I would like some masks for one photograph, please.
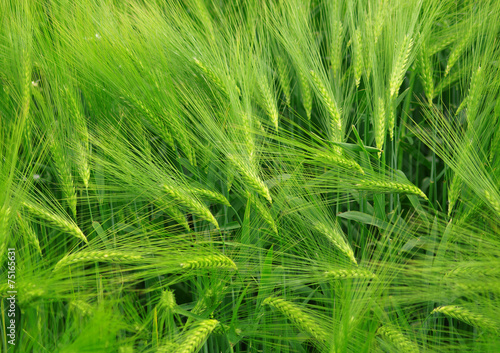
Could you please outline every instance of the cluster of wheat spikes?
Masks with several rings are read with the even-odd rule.
[[[496,0],[243,0],[231,1],[200,0],[1,0],[0,11],[0,352],[232,353],[500,352],[500,2]],[[9,258],[7,249],[15,248],[16,289],[15,345],[10,344]]]

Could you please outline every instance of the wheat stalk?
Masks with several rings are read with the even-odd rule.
[[[62,268],[73,264],[85,262],[100,262],[123,263],[132,263],[140,261],[142,258],[142,256],[125,253],[120,251],[110,250],[97,250],[95,251],[83,251],[68,255],[62,258],[54,267],[54,271],[58,271]]]

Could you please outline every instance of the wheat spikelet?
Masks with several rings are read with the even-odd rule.
[[[448,306],[441,306],[433,310],[430,314],[437,313],[441,313],[451,318],[453,318],[475,327],[482,328],[488,330],[498,330],[498,325],[492,320],[487,318],[480,314],[475,313],[469,310],[459,306],[450,305]]]
[[[331,46],[331,68],[335,79],[340,77],[340,73],[342,58],[342,52],[343,30],[343,26],[341,21],[335,20],[332,24],[332,30],[333,40]]]
[[[329,241],[349,258],[353,263],[357,265],[357,262],[354,256],[353,250],[351,248],[346,242],[343,236],[338,229],[334,229],[330,227],[323,223],[317,222],[314,225],[314,229],[325,236]]]
[[[250,169],[248,165],[242,163],[239,158],[231,154],[227,154],[229,159],[236,168],[240,174],[242,178],[248,185],[250,187],[266,199],[272,204],[272,199],[268,188],[260,178],[256,174],[253,170]]]
[[[186,261],[180,264],[180,268],[188,270],[189,269],[224,269],[237,270],[236,264],[228,257],[224,255],[205,255],[207,256],[195,258],[191,260]]]
[[[351,269],[347,270],[343,269],[336,269],[323,272],[326,278],[338,280],[345,279],[374,279],[378,277],[376,275],[366,270],[360,269]]]
[[[78,263],[87,262],[100,262],[123,263],[127,263],[140,261],[143,257],[139,255],[134,255],[123,252],[111,250],[97,250],[95,251],[83,251],[68,255],[62,258],[55,266],[54,271],[57,271],[63,267]]]
[[[66,232],[87,243],[88,243],[87,239],[79,227],[75,223],[60,216],[52,213],[41,206],[28,202],[22,202],[25,209],[34,215],[43,219],[53,226],[64,232]]]
[[[42,253],[37,235],[29,223],[29,222],[22,218],[20,214],[18,213],[17,221],[21,231],[22,231],[23,236],[26,236],[27,240],[35,247],[40,254],[41,255]]]
[[[338,165],[349,169],[353,169],[358,171],[362,174],[364,174],[364,172],[360,165],[354,161],[345,158],[334,154],[334,153],[333,153],[320,152],[316,154],[317,158],[320,159],[324,160],[335,165]]]
[[[311,119],[312,107],[312,96],[310,87],[306,77],[303,71],[299,69],[298,72],[299,81],[301,89],[303,105],[305,109],[307,118],[309,120]]]
[[[265,77],[261,76],[259,80],[259,88],[263,99],[266,111],[274,126],[276,131],[278,131],[279,116],[277,111],[276,100],[269,83]]]
[[[363,53],[361,33],[360,29],[356,29],[354,33],[353,39],[354,61],[353,65],[354,67],[354,73],[355,83],[356,87],[359,87],[361,77],[363,68]]]
[[[186,335],[182,343],[177,349],[177,353],[195,353],[201,348],[202,344],[206,341],[208,337],[219,324],[218,320],[210,319],[199,322],[197,326],[186,333]]]
[[[406,34],[401,44],[397,55],[393,64],[392,70],[389,82],[390,90],[390,95],[391,99],[395,97],[401,85],[404,75],[406,71],[410,54],[413,44],[413,39]]]
[[[427,200],[427,196],[417,187],[411,184],[408,184],[390,181],[391,182],[379,181],[364,181],[361,183],[356,185],[356,186],[368,189],[383,189],[398,192],[404,193],[413,194],[420,196]]]
[[[273,217],[265,206],[256,197],[252,197],[254,196],[249,192],[248,191],[247,196],[255,207],[258,212],[262,218],[271,228],[275,234],[279,234]]]
[[[218,223],[210,211],[207,207],[197,200],[184,193],[179,192],[177,188],[164,184],[162,189],[172,198],[188,209],[194,214],[198,216],[202,219],[207,221],[215,225],[218,230],[219,226]]]
[[[412,353],[419,352],[418,345],[403,335],[398,328],[392,325],[384,325],[378,329],[377,333],[385,338],[397,348],[399,352],[404,353]]]
[[[384,146],[385,137],[386,131],[386,117],[385,102],[382,97],[378,97],[376,108],[375,129],[376,133],[375,136],[376,145],[378,149],[382,150]],[[379,151],[379,158],[381,154]]]
[[[207,189],[199,188],[193,188],[192,190],[194,194],[200,197],[216,203],[219,203],[227,206],[231,206],[231,205],[227,199],[221,194]]]
[[[309,334],[320,342],[324,342],[328,337],[328,333],[322,329],[318,322],[312,317],[306,313],[296,304],[277,297],[268,297],[263,301],[263,305],[268,305],[273,307],[279,311],[291,321],[299,330]]]
[[[277,56],[276,58],[276,62],[278,70],[278,75],[279,81],[285,97],[285,101],[288,107],[289,105],[290,108],[291,100],[291,91],[290,82],[289,69],[284,60],[282,56]]]
[[[342,125],[340,112],[334,100],[319,76],[314,70],[311,70],[310,73],[314,83],[319,92],[320,96],[328,111],[330,115],[330,122],[332,141],[335,142],[341,142],[342,130]]]

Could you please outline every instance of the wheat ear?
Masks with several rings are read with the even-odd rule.
[[[342,54],[343,29],[342,21],[335,20],[332,24],[332,30],[333,40],[331,46],[331,66],[334,78],[340,77],[340,73],[342,58],[341,54]]]
[[[298,72],[299,81],[301,89],[303,106],[304,106],[306,113],[307,119],[309,120],[311,119],[312,109],[312,102],[313,104],[312,98],[311,89],[306,77],[303,71],[299,69]]]
[[[276,62],[278,70],[278,75],[279,81],[285,97],[285,101],[288,107],[289,105],[290,108],[291,100],[291,89],[290,82],[289,69],[284,60],[282,56],[277,56],[276,58]]]
[[[34,215],[43,219],[53,226],[64,232],[66,232],[87,243],[88,243],[87,239],[79,227],[73,222],[53,213],[39,205],[34,204],[29,202],[22,202],[25,209]]]
[[[414,194],[422,197],[427,200],[427,196],[417,187],[411,184],[402,183],[390,181],[391,182],[379,181],[365,181],[355,186],[361,187],[365,189],[381,189],[410,194]]]
[[[276,100],[272,89],[266,77],[262,75],[259,80],[259,87],[262,97],[264,101],[264,104],[266,111],[274,126],[276,131],[278,131],[279,116],[278,114]]]
[[[330,163],[350,169],[352,169],[356,170],[362,174],[365,174],[363,170],[358,163],[352,160],[337,155],[333,152],[329,153],[325,152],[320,152],[316,155],[318,159],[321,159]]]
[[[139,255],[134,255],[118,251],[110,250],[105,250],[99,251],[84,251],[68,255],[62,258],[55,266],[54,271],[57,271],[63,267],[78,263],[85,262],[101,262],[124,263],[128,263],[140,261],[143,257]]]
[[[394,98],[400,87],[405,73],[407,68],[409,58],[411,50],[413,46],[413,38],[407,35],[406,34],[400,46],[398,54],[395,59],[393,65],[389,83],[390,87],[390,97]]]
[[[268,305],[273,307],[279,311],[285,316],[301,331],[309,334],[320,342],[325,342],[329,334],[324,330],[323,330],[315,318],[305,312],[296,304],[277,297],[268,297],[263,301],[263,305]]]
[[[249,168],[249,166],[243,163],[235,156],[231,154],[227,154],[229,159],[236,168],[240,174],[242,178],[247,184],[249,186],[259,194],[272,203],[272,199],[268,188],[261,179],[257,176],[255,172]]]
[[[360,269],[351,269],[347,270],[343,269],[336,269],[334,270],[329,270],[324,272],[325,276],[330,279],[340,280],[345,279],[374,279],[378,277],[376,275],[366,270]]]
[[[213,331],[219,324],[218,320],[211,319],[202,321],[194,328],[187,332],[185,337],[182,343],[178,348],[177,353],[194,353],[198,351]]]
[[[354,73],[355,83],[356,87],[359,87],[361,77],[363,68],[363,51],[361,33],[360,29],[356,29],[354,33],[353,43],[354,55],[354,64],[353,62],[354,69]]]
[[[487,318],[480,314],[475,313],[469,310],[459,306],[450,305],[448,306],[441,306],[433,310],[430,314],[437,313],[441,313],[447,316],[458,320],[475,327],[482,328],[488,330],[498,330],[498,325],[492,320]]]
[[[228,257],[224,255],[207,255],[202,257],[198,257],[184,262],[180,264],[181,268],[186,270],[197,269],[222,269],[237,270],[236,264]]]
[[[310,73],[314,83],[319,92],[320,96],[328,111],[330,116],[330,123],[332,142],[341,142],[342,130],[342,125],[340,112],[335,101],[323,83],[319,76],[315,71],[311,70]]]
[[[37,235],[29,223],[29,222],[22,218],[20,214],[18,212],[18,217],[17,219],[19,227],[22,232],[23,235],[26,236],[27,240],[35,247],[40,254],[41,255],[42,253]]]
[[[397,348],[399,352],[404,353],[412,353],[419,352],[419,349],[416,343],[415,343],[406,337],[401,332],[396,326],[390,325],[384,325],[378,329],[377,333],[385,338]]]
[[[192,189],[193,193],[203,199],[206,199],[210,201],[228,206],[232,206],[231,205],[227,199],[221,194],[220,193],[205,189],[201,188],[196,188]]]
[[[384,146],[386,131],[386,117],[385,102],[382,97],[378,97],[377,103],[375,111],[376,111],[375,118],[375,132],[376,130],[375,139],[376,145],[378,149],[382,150]],[[381,156],[381,152],[379,152],[379,157]]]
[[[253,196],[250,192],[249,193],[248,191],[247,196],[255,207],[258,212],[262,218],[271,228],[275,234],[279,234],[273,217],[267,208],[262,204],[258,198],[254,197]]]
[[[335,229],[326,225],[326,224],[317,221],[314,225],[314,229],[325,236],[329,241],[349,258],[353,263],[357,265],[357,262],[354,256],[353,250],[345,240],[343,235],[339,229]]]
[[[194,214],[198,216],[202,219],[207,221],[215,225],[218,230],[219,227],[218,223],[208,208],[200,202],[187,194],[179,192],[177,188],[164,184],[163,189],[170,197],[188,209]]]

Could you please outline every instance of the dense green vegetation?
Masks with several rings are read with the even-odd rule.
[[[0,5],[0,279],[2,352],[119,352],[226,353],[249,352],[282,353],[301,352],[500,352],[500,2],[496,0],[345,0],[244,0],[226,1],[204,0],[1,0]]]

